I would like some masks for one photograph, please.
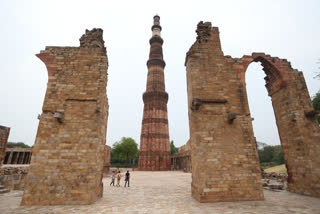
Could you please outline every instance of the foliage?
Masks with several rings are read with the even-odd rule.
[[[170,143],[171,155],[172,155],[178,152],[179,150],[179,148],[175,147],[173,139]]]
[[[133,163],[137,160],[139,152],[138,148],[138,144],[133,140],[135,139],[123,137],[120,142],[118,142],[114,143],[112,148],[111,151],[111,162],[114,163]]]
[[[7,144],[7,148],[12,148],[16,147],[23,148],[32,148],[30,146],[22,142],[8,142]]]
[[[268,146],[264,146],[262,149],[258,149],[259,158],[260,160],[261,166],[268,166],[274,164],[284,164],[284,159],[282,150],[280,145],[273,146],[267,145]]]
[[[320,91],[313,97],[312,102],[313,106],[315,110],[320,110]],[[320,115],[317,115],[317,118],[320,125]]]

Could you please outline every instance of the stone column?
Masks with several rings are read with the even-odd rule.
[[[233,59],[224,55],[221,48],[219,33],[219,29],[212,26],[210,22],[200,22],[197,27],[197,36],[196,40],[188,52],[185,61],[187,77],[188,107],[191,151],[192,171],[192,196],[197,200],[201,202],[227,201],[250,200],[261,200],[264,198],[261,180],[261,174],[251,121],[242,107],[244,101],[241,89],[242,85],[236,73],[233,69]]]
[[[104,149],[106,142],[106,135],[108,112],[108,101],[106,93],[108,61],[104,44],[102,29],[94,29],[90,31],[86,30],[85,34],[80,39],[80,47],[66,47],[48,46],[37,55],[46,65],[48,73],[48,84],[37,134],[32,154],[32,159],[27,177],[21,204],[26,205],[71,205],[92,204],[102,196],[103,190],[103,165]]]
[[[20,159],[19,164],[25,164],[23,163],[24,161],[25,153],[27,152],[22,152],[22,155]]]
[[[13,154],[14,153],[10,151],[10,154],[8,159],[7,164],[11,164]]]

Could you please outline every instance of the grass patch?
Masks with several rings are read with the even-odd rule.
[[[287,173],[287,170],[285,164],[281,164],[283,165],[280,165],[272,167],[265,169],[264,170],[264,171],[269,173],[273,172],[278,173]]]

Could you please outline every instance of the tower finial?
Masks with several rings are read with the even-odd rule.
[[[160,16],[156,14],[153,18],[154,22],[153,20],[153,25],[151,29],[152,29],[152,36],[157,36],[161,37],[161,31],[162,29],[160,25]]]

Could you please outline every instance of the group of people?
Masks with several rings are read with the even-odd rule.
[[[115,184],[115,180],[117,177],[117,182],[116,186],[119,187],[120,187],[120,181],[122,176],[120,170],[118,172],[116,170],[112,171],[112,173],[110,187],[113,183],[113,187]],[[130,179],[130,175],[129,170],[128,170],[125,175],[125,183],[124,187],[126,187],[127,184],[129,188],[130,187],[129,183]]]

